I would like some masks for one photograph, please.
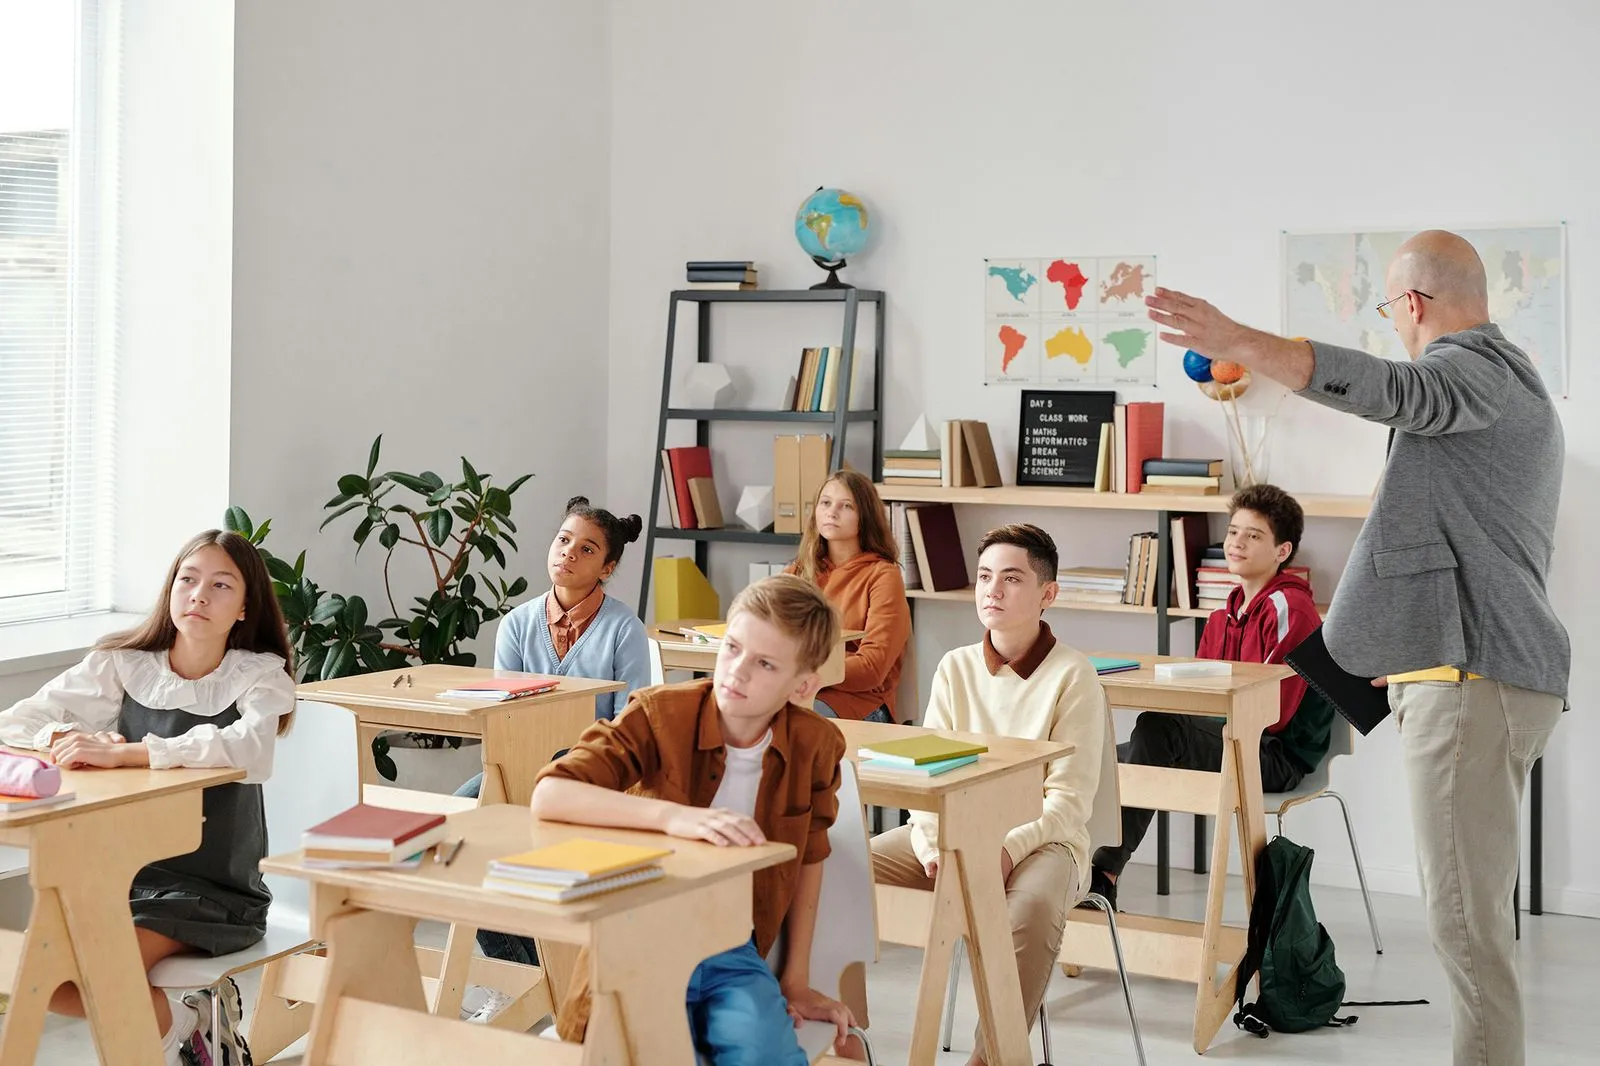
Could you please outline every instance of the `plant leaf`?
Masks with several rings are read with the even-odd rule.
[[[276,557],[264,560],[269,574],[273,579],[287,586],[292,586],[298,583],[298,578],[293,567],[285,561]]]
[[[325,623],[339,616],[344,609],[345,603],[344,598],[335,594],[329,596],[318,603],[311,609],[309,615],[313,623]]]
[[[477,585],[474,577],[470,573],[462,576],[459,587],[458,594],[464,599],[469,599],[475,595]]]
[[[357,474],[346,474],[339,478],[337,484],[340,491],[350,496],[365,495],[369,490],[370,486],[367,478]]]
[[[483,492],[482,479],[469,461],[463,455],[462,466],[467,486],[474,494]]]
[[[449,537],[453,523],[452,517],[448,511],[441,509],[430,512],[428,518],[429,530],[431,539],[436,546],[442,546]]]
[[[409,639],[413,641],[419,640],[427,624],[427,618],[423,615],[419,614],[411,619],[407,626],[406,632]]]
[[[369,460],[366,470],[366,477],[370,480],[378,462],[382,438],[382,434],[379,434],[374,440],[371,446],[369,454]]]
[[[431,485],[423,479],[411,474],[395,471],[391,471],[382,476],[413,491],[425,495],[433,491],[435,486]]]
[[[358,554],[359,552],[359,547],[364,545],[374,526],[373,520],[369,517],[364,517],[355,530],[353,534],[353,540],[358,546]]]
[[[380,630],[390,630],[399,631],[405,629],[409,624],[407,620],[396,617],[389,617],[378,622],[377,625]]]
[[[344,609],[340,612],[342,620],[347,629],[354,631],[360,630],[366,625],[367,615],[367,609],[363,598],[359,596],[351,596],[345,601]]]
[[[401,534],[400,528],[396,525],[392,523],[387,523],[380,534],[380,544],[386,549],[393,549],[398,542]]]
[[[522,595],[528,589],[529,585],[528,579],[524,576],[519,576],[510,586],[506,591],[507,598],[510,598]]]
[[[348,675],[355,664],[355,652],[352,644],[345,642],[333,646],[322,666],[321,677],[324,681]]]
[[[499,538],[508,543],[513,552],[521,551],[513,537],[506,533],[501,533]]]
[[[226,530],[239,533],[249,538],[253,530],[250,518],[243,508],[236,506],[229,506],[225,512],[224,525]]]
[[[491,487],[484,494],[484,505],[486,509],[497,515],[508,515],[512,504],[509,495],[504,489],[496,487]]]
[[[347,513],[357,508],[365,505],[365,501],[357,499],[346,503],[323,521],[319,527],[319,531],[338,518]]]
[[[294,568],[297,582],[303,578],[306,553],[303,549],[297,558]]]
[[[392,758],[387,753],[379,755],[374,751],[374,764],[381,777],[388,781],[396,781],[398,776],[398,769]]]
[[[427,498],[427,503],[431,506],[436,507],[444,503],[451,498],[454,492],[453,488],[449,486],[443,486],[431,492]]]
[[[430,491],[436,491],[445,485],[443,481],[436,473],[429,471],[423,471],[420,476],[423,481],[428,484]]]
[[[530,473],[517,478],[508,486],[504,490],[508,497],[511,495],[528,480],[534,476]]]

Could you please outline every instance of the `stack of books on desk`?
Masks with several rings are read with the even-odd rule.
[[[671,854],[671,850],[576,837],[562,843],[493,860],[482,883],[484,888],[549,902],[567,902],[660,879],[665,873],[659,861]]]
[[[446,835],[446,819],[444,815],[397,810],[359,804],[354,807],[305,831],[302,841],[305,865],[323,868],[414,868],[421,864],[422,853],[440,843]]]
[[[876,743],[859,749],[858,757],[862,760],[857,768],[864,772],[875,772],[912,777],[933,777],[975,762],[988,748],[981,743],[962,741],[929,734]]]
[[[1222,459],[1152,458],[1143,462],[1143,491],[1179,495],[1216,495],[1220,493],[1224,463]]]

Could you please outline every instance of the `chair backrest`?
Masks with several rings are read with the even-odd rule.
[[[1121,806],[1115,725],[1108,702],[1105,711],[1104,742],[1102,746],[1100,778],[1088,823],[1091,851],[1106,846],[1118,846],[1121,842]]]
[[[650,674],[650,682],[652,686],[666,683],[660,645],[654,638],[647,639]]]
[[[1348,719],[1336,712],[1330,727],[1329,738],[1329,745],[1324,761],[1324,766],[1336,756],[1353,754],[1355,749],[1354,741],[1355,731]]]
[[[823,865],[823,876],[811,956],[810,973],[813,988],[839,999],[841,976],[851,964],[875,961],[878,939],[871,852],[854,762],[847,759],[840,764],[841,781],[838,796],[838,815],[829,831],[830,855]],[[782,971],[782,937],[768,954],[768,963],[775,973]]]
[[[896,691],[896,707],[895,716],[898,722],[910,724],[920,721],[922,710],[919,700],[918,687],[917,664],[915,650],[915,635],[913,631],[907,638],[901,662],[901,672]]]
[[[263,785],[270,854],[298,849],[304,830],[360,802],[360,758],[355,715],[343,707],[309,701],[297,701],[296,717],[289,733],[276,741],[273,774]],[[269,875],[267,879],[274,896],[274,906],[309,914],[309,891],[305,881]]]

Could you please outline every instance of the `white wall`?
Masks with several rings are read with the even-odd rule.
[[[228,492],[230,302],[231,298],[233,5],[209,0],[165,0],[160,4],[121,3],[121,85],[118,153],[118,355],[114,603],[118,609],[143,613],[155,600],[171,557],[194,533],[221,525]]]
[[[525,472],[537,474],[514,499],[523,553],[511,566],[541,587],[545,547],[567,497],[581,491],[604,497],[607,411],[598,399],[606,390],[608,132],[608,14],[603,5],[493,0],[451,5],[414,0],[242,0],[236,14],[232,501],[274,524],[268,545],[285,555],[309,544],[308,570],[325,588],[365,592],[377,618],[381,551],[374,540],[356,568],[347,521],[315,535],[338,474],[364,468],[371,438],[384,433],[383,469],[423,469],[459,479],[462,454],[503,483]],[[401,606],[422,589],[420,569],[397,569]]]
[[[1316,9],[1272,3],[1111,5],[916,3],[755,5],[719,0],[682,8],[619,0],[613,10],[609,501],[618,509],[648,502],[666,290],[680,283],[686,258],[757,259],[765,288],[800,287],[819,279],[791,236],[794,207],[820,183],[856,191],[873,207],[877,241],[846,278],[889,291],[887,437],[896,441],[918,414],[989,420],[1005,469],[1014,452],[1017,394],[980,384],[981,262],[985,256],[1156,252],[1162,282],[1203,294],[1240,319],[1274,329],[1279,324],[1278,242],[1281,229],[1452,226],[1565,218],[1570,226],[1570,292],[1582,295],[1596,283],[1598,153],[1581,145],[1598,91],[1590,49],[1600,18],[1589,6],[1540,1],[1517,11],[1483,0],[1454,5],[1450,21],[1433,9],[1363,1]],[[1593,713],[1600,677],[1585,650],[1599,621],[1597,567],[1586,533],[1600,516],[1592,487],[1600,460],[1600,425],[1573,416],[1600,381],[1589,354],[1600,331],[1600,312],[1581,299],[1571,307],[1572,401],[1561,405],[1568,432],[1567,481],[1551,589],[1574,638],[1573,712],[1558,733],[1547,763],[1546,907],[1600,915],[1600,854],[1582,845],[1584,814],[1600,803],[1600,786],[1576,756],[1600,743]],[[1383,431],[1290,398],[1281,410],[1271,475],[1291,491],[1369,492],[1381,463]],[[1377,888],[1415,891],[1414,862],[1394,731],[1386,726],[1336,773],[1355,810],[1369,872]],[[1159,389],[1124,396],[1166,401],[1169,452],[1224,454],[1218,411],[1183,380],[1169,349]],[[834,326],[796,315],[750,326],[728,353],[764,378],[785,379],[801,344],[828,342]],[[1071,563],[1116,564],[1136,517],[1043,515]],[[1088,614],[1052,614],[1052,623],[1069,642],[1101,648],[1152,648],[1149,623]],[[959,605],[921,605],[917,616],[922,674],[930,674],[941,649],[977,638],[976,620]],[[1290,832],[1318,848],[1321,877],[1354,883],[1332,805],[1295,814]],[[1355,524],[1318,521],[1307,538],[1306,557],[1323,589],[1331,588]],[[759,439],[755,453],[718,452],[725,480],[769,481]],[[967,537],[1015,513],[968,510],[962,520]],[[1179,819],[1176,854],[1186,855],[1187,819]],[[1174,632],[1174,650],[1189,647],[1190,626]],[[731,591],[731,568],[713,573]],[[631,596],[637,570],[620,582]]]

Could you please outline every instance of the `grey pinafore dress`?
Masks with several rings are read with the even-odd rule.
[[[193,852],[151,863],[136,873],[129,898],[134,924],[166,936],[200,952],[215,956],[246,949],[263,939],[271,896],[258,867],[267,850],[267,834],[261,785],[236,782],[204,789],[202,798],[204,821],[200,846]],[[150,709],[125,693],[116,729],[122,736],[134,741],[152,734],[164,738],[176,738],[203,724],[225,729],[240,718],[236,704],[209,718],[181,711]]]

